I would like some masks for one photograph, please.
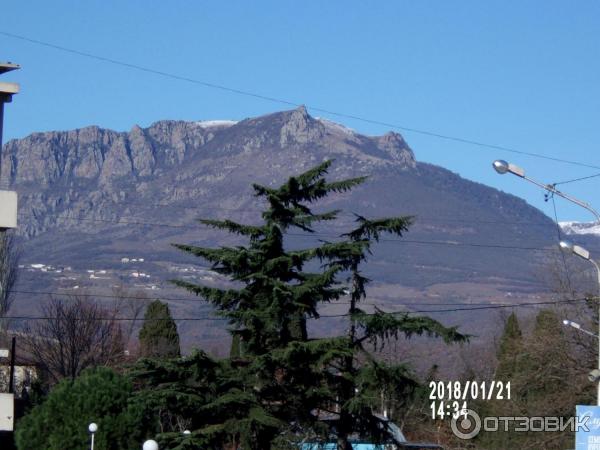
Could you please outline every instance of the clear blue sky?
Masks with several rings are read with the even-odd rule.
[[[217,84],[286,100],[311,107],[319,107],[372,119],[600,166],[600,1],[389,1],[385,2],[343,1],[84,1],[17,1],[5,3],[0,31]],[[0,59],[21,63],[23,70],[3,76],[4,80],[21,82],[22,91],[6,109],[5,139],[22,137],[34,131],[71,129],[92,124],[125,131],[135,124],[146,126],[159,119],[241,119],[290,107],[125,68],[0,35]],[[541,191],[512,176],[499,177],[491,168],[491,161],[501,157],[525,167],[530,175],[548,183],[595,174],[599,171],[403,132],[419,160],[441,165],[465,177],[517,194],[552,216],[550,205],[544,203]],[[565,190],[600,208],[600,177],[563,186]],[[592,220],[586,212],[558,200],[559,220]],[[361,133],[384,134],[389,128],[330,116]]]

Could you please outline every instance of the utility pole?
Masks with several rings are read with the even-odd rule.
[[[14,384],[15,372],[16,350],[16,338],[17,337],[13,336],[11,342],[10,366],[9,392],[10,394],[14,394]]]
[[[17,193],[13,191],[0,190],[0,233],[4,233],[8,229],[17,227]],[[20,89],[19,83],[0,82],[0,181],[2,170],[2,144],[4,113],[4,104],[12,102],[12,96],[18,93]],[[9,393],[13,393],[14,381],[15,339],[13,336],[12,340],[11,363],[9,386]],[[0,63],[0,75],[20,68],[19,64],[7,63]],[[0,284],[0,293],[4,294],[5,287]]]
[[[1,182],[0,184],[0,236],[8,229],[17,228],[17,194],[15,191],[1,190]],[[20,88],[19,84],[10,82],[0,82],[0,181],[2,173],[2,154],[4,111],[4,104],[12,102],[12,97],[19,92]],[[0,63],[0,75],[20,68],[19,64],[9,63]],[[0,283],[0,295],[5,296],[8,294],[3,291],[7,288]]]
[[[9,394],[0,394],[0,432],[9,432],[11,441],[14,428],[14,383],[16,339],[13,336],[11,348],[11,361],[9,387]],[[0,234],[6,232],[7,229],[13,229],[17,227],[17,192],[5,190],[0,190]],[[2,171],[2,144],[4,113],[4,104],[12,102],[12,97],[19,92],[20,88],[19,84],[8,82],[0,82],[0,180]],[[20,68],[19,64],[15,64],[10,63],[0,63],[0,75]],[[5,286],[0,283],[0,294],[5,294],[4,290]],[[2,449],[6,445],[2,442]]]

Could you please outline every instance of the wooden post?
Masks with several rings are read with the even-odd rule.
[[[16,337],[12,336],[11,351],[10,370],[9,389],[9,393],[14,393],[14,384],[15,368],[15,364],[16,342]]]

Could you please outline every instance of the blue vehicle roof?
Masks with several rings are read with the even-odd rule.
[[[302,450],[337,450],[337,445],[334,443],[321,444],[315,443],[303,443],[300,448]],[[385,444],[358,443],[352,443],[352,450],[385,450]]]

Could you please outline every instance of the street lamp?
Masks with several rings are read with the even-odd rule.
[[[153,440],[146,440],[143,445],[142,450],[159,450],[159,447],[157,442]]]
[[[90,423],[88,427],[88,429],[91,435],[91,443],[90,450],[94,450],[94,436],[98,429],[98,425],[95,423]]]
[[[600,213],[593,208],[588,204],[556,189],[554,185],[542,183],[530,178],[525,175],[525,170],[520,167],[502,160],[497,160],[492,163],[493,167],[497,173],[502,175],[508,173],[510,173],[524,179],[533,184],[546,190],[551,193],[559,196],[588,210],[595,216],[599,224],[600,222]]]
[[[560,241],[559,244],[560,249],[567,252],[572,253],[581,258],[593,264],[596,269],[597,273],[597,280],[600,294],[600,266],[592,259],[589,251],[584,248],[569,241]]]
[[[525,175],[525,170],[520,167],[502,160],[495,160],[492,165],[495,171],[502,175],[508,173],[518,176],[535,185],[544,189],[550,193],[555,194],[589,211],[596,217],[596,221],[600,224],[600,213],[586,203],[562,192],[556,189],[554,184],[545,184],[532,179]],[[572,253],[590,262],[595,266],[598,276],[598,286],[600,290],[600,266],[590,257],[590,253],[584,248],[562,240],[559,245],[562,250]],[[598,341],[599,339],[598,367],[590,375],[590,380],[594,382],[598,382],[598,390],[597,403],[600,407],[600,318],[599,321],[599,328]],[[572,321],[564,321],[566,325],[574,326]],[[599,317],[600,315],[600,307],[599,309]]]
[[[563,325],[570,326],[584,333],[597,338],[600,339],[600,336],[582,328],[580,324],[569,320],[563,320]],[[590,382],[600,382],[600,369],[594,369],[588,374],[588,378]]]
[[[588,335],[598,338],[600,338],[600,336],[593,333],[581,327],[581,325],[575,322],[566,319],[562,321],[565,326],[569,326],[576,329],[581,332]]]
[[[599,291],[600,291],[600,266],[591,257],[589,251],[582,247],[574,244],[568,241],[560,241],[559,245],[561,250],[569,252],[593,264],[597,272],[597,279]],[[594,371],[594,376],[590,376],[590,380],[598,382],[598,388],[597,403],[600,407],[600,307],[599,310],[599,324],[598,343],[599,347],[598,354],[598,369]],[[574,326],[570,323],[574,323],[569,321],[569,325]]]

